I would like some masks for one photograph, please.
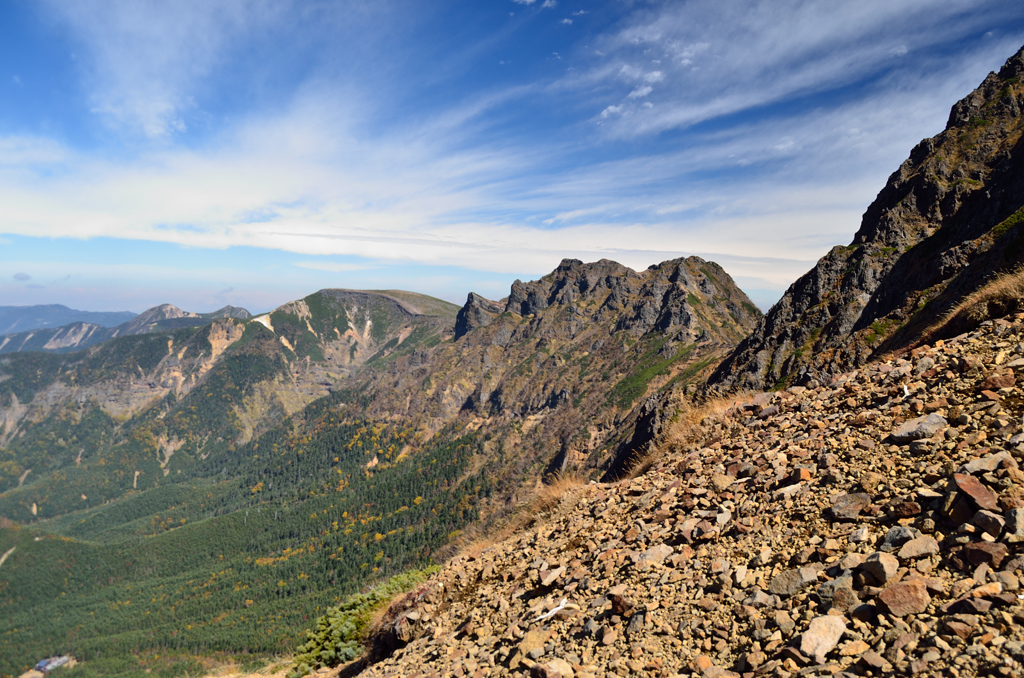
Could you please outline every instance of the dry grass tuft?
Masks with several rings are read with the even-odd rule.
[[[1011,271],[998,275],[980,288],[966,297],[922,334],[922,343],[931,343],[936,339],[960,334],[972,330],[986,320],[1002,317],[1008,314],[1024,310],[1024,264]]]
[[[743,393],[720,397],[715,397],[698,403],[687,400],[683,400],[661,440],[647,451],[638,457],[630,467],[627,477],[631,479],[638,477],[648,472],[660,461],[673,452],[679,451],[698,443],[703,436],[708,426],[724,421],[729,412],[739,403],[749,399],[749,394]]]
[[[536,487],[531,497],[500,517],[495,518],[486,524],[476,523],[466,528],[447,546],[440,552],[438,560],[443,560],[449,556],[478,557],[488,548],[525,529],[555,509],[565,496],[589,484],[589,479],[584,475],[574,472],[559,472],[548,478],[546,482]]]
[[[558,472],[537,490],[531,502],[530,514],[545,513],[556,507],[567,493],[588,484],[588,479],[579,473],[569,472]]]

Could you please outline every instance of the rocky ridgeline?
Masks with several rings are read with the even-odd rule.
[[[1020,151],[1024,130],[1024,48],[1008,60],[998,73],[991,73],[977,89],[952,107],[945,131],[918,144],[865,211],[860,228],[849,245],[835,247],[794,284],[712,376],[708,382],[718,390],[767,389],[779,384],[800,385],[866,364],[894,350],[914,345],[931,323],[996,274],[1017,267],[1024,249],[1024,161]]]
[[[593,484],[568,492],[557,507],[526,530],[477,554],[458,557],[419,590],[394,603],[374,640],[380,648],[401,646],[391,656],[363,669],[364,676],[539,676],[543,677],[873,675],[1021,675],[1024,670],[1024,612],[1020,592],[1024,553],[1024,475],[1018,467],[1024,449],[1021,425],[1024,406],[1016,375],[1024,366],[1024,317],[990,322],[973,333],[807,387],[758,394],[703,424],[700,439],[665,454],[647,474],[615,484]]]
[[[565,258],[552,273],[530,282],[515,281],[507,298],[497,303],[471,293],[454,324],[454,340],[372,365],[355,386],[370,400],[366,412],[375,417],[404,416],[426,430],[437,431],[457,420],[495,437],[492,453],[500,442],[505,449],[501,485],[518,489],[521,482],[531,486],[546,472],[586,470],[614,473],[647,439],[648,431],[656,428],[658,414],[637,406],[669,384],[682,386],[703,381],[703,374],[753,330],[761,314],[721,266],[695,256],[666,261],[639,272],[607,259],[590,263]]]

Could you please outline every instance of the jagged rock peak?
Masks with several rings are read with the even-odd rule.
[[[552,305],[569,303],[584,295],[593,294],[596,290],[605,288],[613,289],[627,279],[638,279],[639,275],[635,271],[616,262],[604,259],[594,263],[587,264],[575,259],[563,259],[557,268],[550,274],[536,281],[524,283],[517,279],[513,284],[504,310],[524,316],[534,314]]]
[[[1008,60],[999,73],[991,73],[977,89],[953,105],[946,130],[918,144],[867,209],[851,245],[835,247],[794,284],[712,376],[709,383],[715,390],[763,389],[786,384],[807,384],[865,363],[871,358],[912,345],[938,318],[994,274],[1018,265],[1024,248],[1024,143],[1021,110],[1024,105],[1024,48]]]
[[[227,305],[222,308],[207,315],[213,318],[225,318],[246,319],[252,316],[251,314],[247,309],[230,305]]]
[[[458,312],[455,325],[455,339],[457,340],[473,329],[490,324],[503,310],[500,303],[491,301],[470,291],[464,306]]]
[[[455,332],[457,340],[478,327],[490,325],[504,312],[520,317],[547,316],[546,310],[554,307],[567,308],[567,322],[574,327],[569,333],[575,335],[585,316],[593,322],[608,322],[611,331],[627,330],[636,335],[682,326],[693,330],[694,338],[710,333],[718,336],[725,330],[731,344],[749,332],[761,314],[725,271],[717,264],[694,256],[666,261],[639,272],[611,260],[588,263],[565,258],[553,272],[535,281],[527,282],[516,280],[504,305],[471,293],[457,319]]]
[[[172,319],[190,317],[198,317],[197,314],[185,311],[171,304],[161,304],[145,311],[138,315],[133,321],[147,322],[151,322],[168,319]]]

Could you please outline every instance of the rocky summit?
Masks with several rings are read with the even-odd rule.
[[[590,483],[565,491],[556,507],[535,517],[530,527],[493,546],[467,550],[416,591],[394,601],[372,638],[380,661],[345,667],[343,674],[379,677],[492,676],[590,677],[607,676],[834,676],[903,674],[929,676],[1021,675],[1024,670],[1024,606],[1020,579],[1024,574],[1024,441],[1019,373],[1024,367],[1024,315],[1017,315],[901,357],[833,376],[826,384],[748,396],[706,407],[704,419],[661,450],[649,473],[613,484]]]
[[[794,384],[805,385],[916,343],[932,323],[996,273],[1016,267],[1024,250],[1024,157],[1021,153],[1024,59],[1023,50],[1010,58],[999,72],[990,74],[976,90],[953,106],[945,131],[918,144],[870,205],[851,244],[833,248],[812,270],[800,277],[731,356],[713,374],[709,382],[717,390],[738,388],[761,389]]]
[[[385,368],[365,373],[358,388],[371,400],[368,411],[383,416],[405,415],[431,431],[457,421],[499,437],[513,469],[543,462],[526,480],[531,486],[544,471],[600,470],[615,475],[650,436],[634,436],[647,398],[678,385],[695,384],[754,327],[761,314],[723,268],[696,256],[667,261],[639,272],[607,259],[591,263],[566,258],[553,272],[533,282],[515,281],[507,298],[495,302],[471,293],[456,319],[453,339],[433,349],[389,356]]]

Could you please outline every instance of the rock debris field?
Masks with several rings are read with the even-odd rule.
[[[927,676],[1024,675],[1024,601],[1020,589],[1024,555],[1024,474],[1018,468],[1024,449],[1022,394],[1017,375],[1024,369],[1024,315],[987,323],[976,331],[818,384],[752,396],[722,415],[704,420],[699,438],[658,459],[647,474],[615,484],[590,485],[565,493],[560,504],[528,529],[475,555],[456,558],[419,590],[394,603],[375,641],[405,644],[391,656],[362,670],[364,676],[534,676],[548,678],[619,676],[796,676],[909,674]]]

